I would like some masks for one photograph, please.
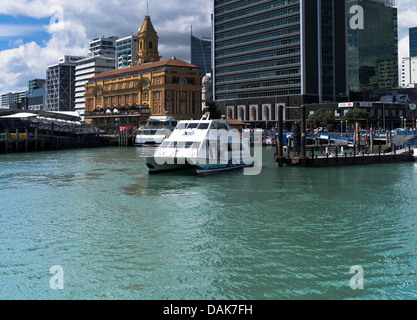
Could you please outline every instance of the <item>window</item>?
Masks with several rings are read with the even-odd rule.
[[[153,47],[153,43],[151,42],[149,42],[149,49],[152,49]]]
[[[180,122],[177,126],[177,129],[182,130],[187,128],[188,124],[189,123],[183,122],[181,124]]]

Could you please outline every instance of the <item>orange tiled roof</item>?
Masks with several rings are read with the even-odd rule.
[[[104,78],[109,77],[121,76],[125,74],[137,72],[160,67],[169,67],[167,66],[176,67],[195,68],[199,68],[199,67],[186,62],[181,60],[171,59],[167,59],[169,60],[164,60],[150,63],[146,63],[141,65],[115,70],[104,72],[97,75],[88,80],[95,80]]]

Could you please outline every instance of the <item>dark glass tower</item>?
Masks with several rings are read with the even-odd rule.
[[[417,57],[417,27],[415,27],[409,29],[410,47],[410,57]]]
[[[212,65],[211,61],[212,57],[211,48],[212,48],[211,39],[206,38],[202,37],[198,38],[191,35],[191,64],[195,65],[199,67],[202,73],[203,77],[208,73],[211,73]]]
[[[346,73],[347,41],[346,0],[277,0],[273,1],[257,0],[214,0],[213,34],[214,38],[214,99],[224,105],[282,102],[289,106],[298,106],[304,103],[335,101],[347,96],[347,77]]]
[[[359,6],[363,8],[363,28],[353,28],[350,26],[348,30],[348,64],[349,90],[353,92],[361,92],[367,89],[392,89],[398,87],[398,39],[397,10],[394,6],[396,1],[388,0],[348,0],[348,14],[352,6]],[[354,19],[354,15],[349,13],[348,20]]]

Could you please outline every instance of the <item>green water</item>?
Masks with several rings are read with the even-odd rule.
[[[103,148],[40,153],[0,155],[0,299],[102,299],[179,300],[248,299],[252,300],[301,299],[417,299],[417,208],[417,164],[411,163],[349,167],[311,169],[287,167],[279,168],[272,161],[274,149],[263,149],[263,170],[259,176],[245,176],[239,171],[206,177],[178,174],[148,176],[138,148]],[[364,269],[364,289],[354,290],[350,286],[350,268],[357,265]],[[50,267],[60,265],[63,270],[63,290],[53,290],[50,285]]]

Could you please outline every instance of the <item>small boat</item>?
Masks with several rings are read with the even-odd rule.
[[[275,146],[274,132],[268,132],[264,134],[263,139],[263,143],[262,141],[263,146]]]
[[[139,128],[135,138],[135,146],[160,145],[165,139],[171,135],[177,124],[177,120],[173,117],[161,116],[151,116],[147,121],[145,125],[140,127]]]
[[[249,139],[244,137],[238,130],[230,128],[226,120],[210,120],[210,114],[206,113],[200,120],[184,120],[180,121],[170,137],[164,140],[162,144],[157,148],[152,156],[149,155],[144,157],[149,174],[151,174],[189,169],[194,170],[197,175],[201,175],[237,169],[254,165],[254,160],[250,154],[250,146]]]

